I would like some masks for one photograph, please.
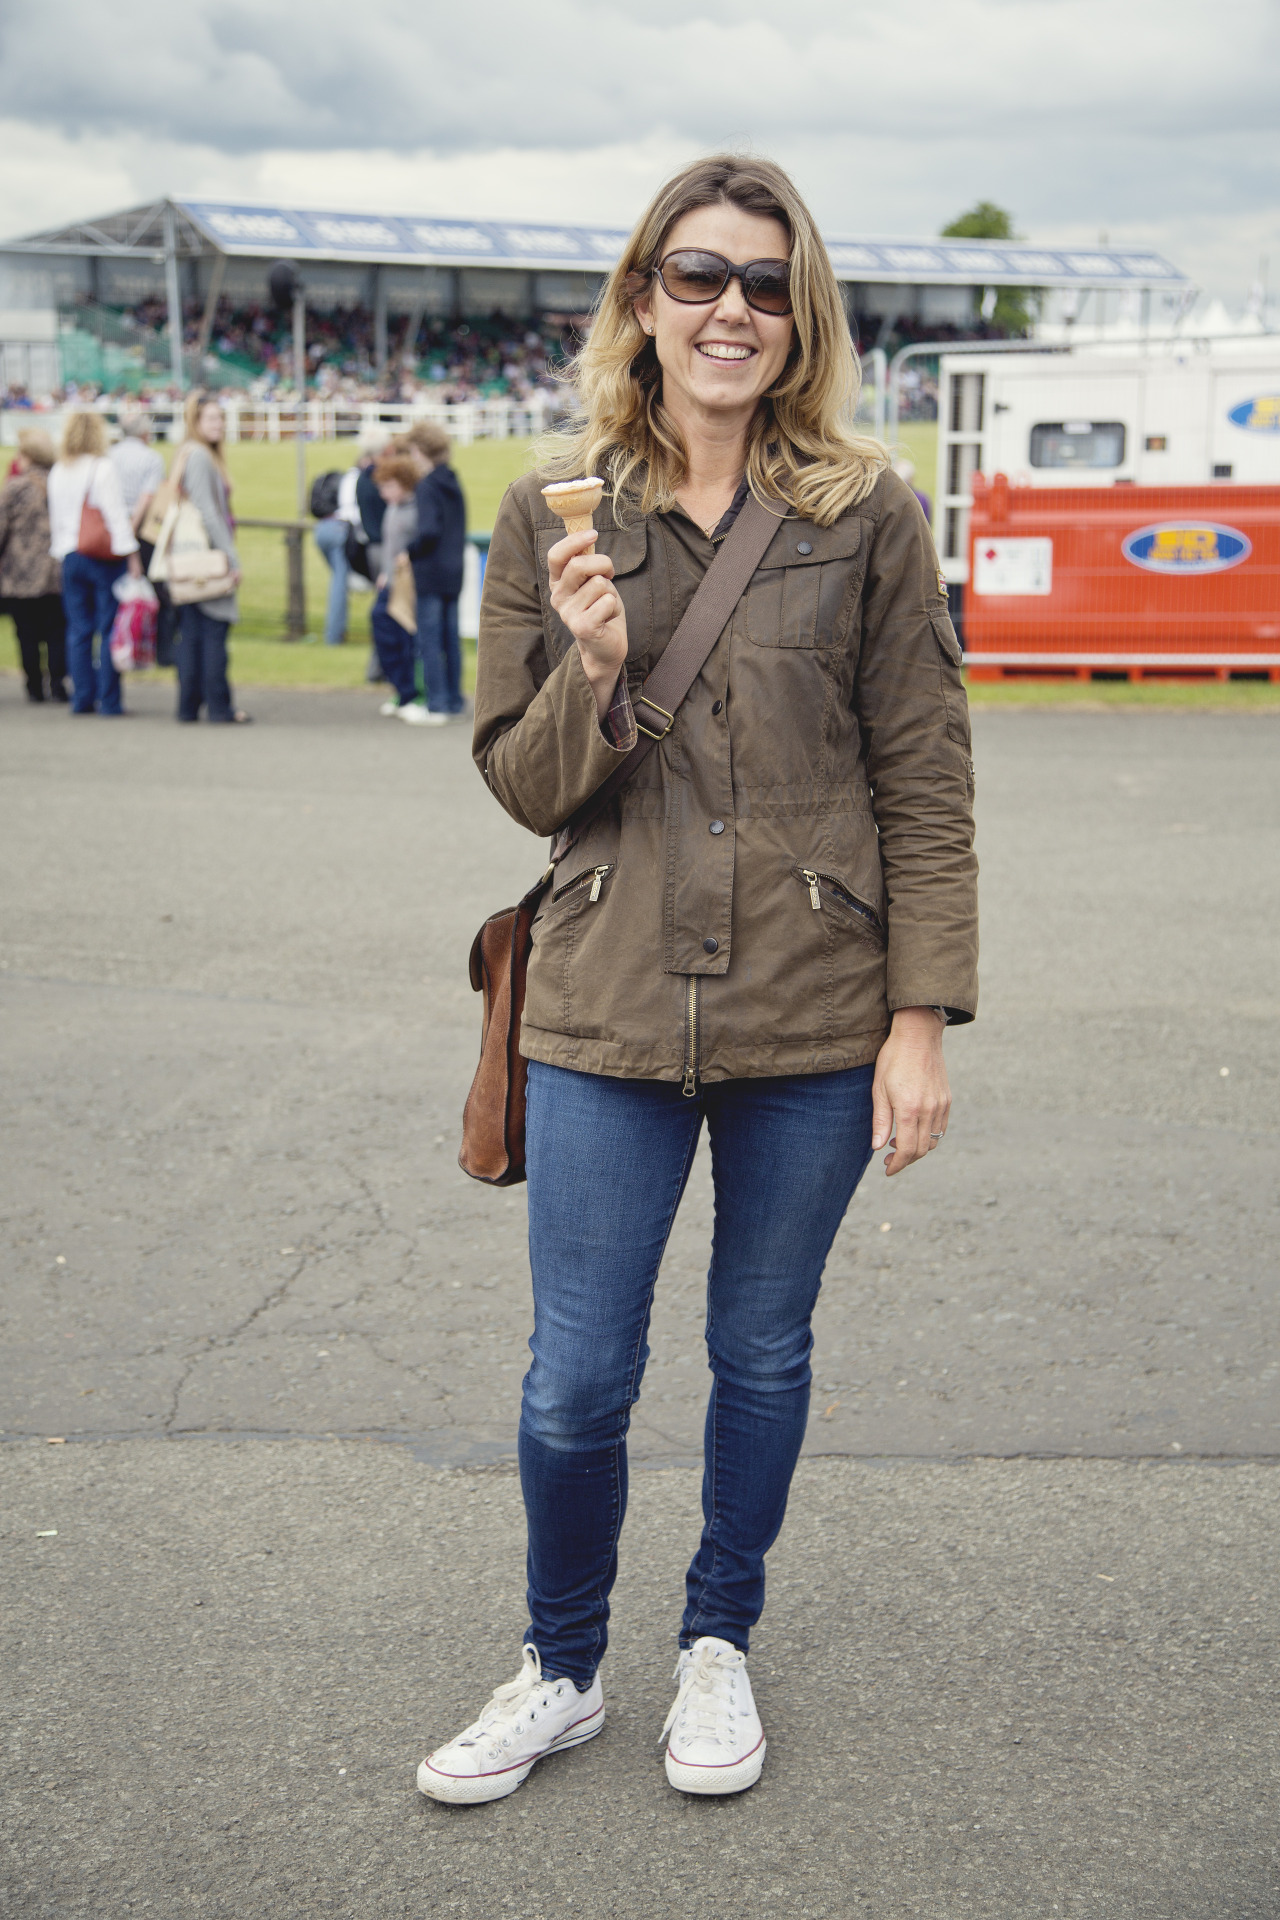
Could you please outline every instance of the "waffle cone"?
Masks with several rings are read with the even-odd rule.
[[[542,489],[543,496],[551,510],[561,518],[568,533],[592,530],[594,510],[599,506],[603,493],[603,480],[595,475],[577,480],[551,484]]]

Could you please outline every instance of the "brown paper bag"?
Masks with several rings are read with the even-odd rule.
[[[411,566],[406,555],[401,554],[397,557],[387,602],[387,612],[407,633],[416,634],[417,626],[417,596]]]

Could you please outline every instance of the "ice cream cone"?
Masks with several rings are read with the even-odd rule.
[[[566,532],[571,533],[592,530],[593,515],[602,498],[604,482],[598,476],[589,476],[581,479],[548,485],[541,490],[550,509],[564,521]]]

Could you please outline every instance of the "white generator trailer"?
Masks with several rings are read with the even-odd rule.
[[[1259,336],[1256,340],[1199,346],[1187,340],[1145,349],[1088,349],[942,355],[940,362],[937,472],[933,534],[955,602],[968,579],[972,475],[1004,473],[1015,487],[1107,487],[1280,486],[1280,336]]]

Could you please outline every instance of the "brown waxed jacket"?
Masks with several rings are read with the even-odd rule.
[[[897,1007],[937,1004],[962,1021],[976,1012],[977,925],[969,720],[956,641],[930,535],[915,496],[893,473],[883,473],[867,498],[827,528],[786,517],[667,735],[561,862],[535,922],[520,1046],[528,1058],[582,1071],[684,1082],[837,1070],[872,1062]],[[552,835],[601,784],[636,739],[627,702],[624,738],[602,729],[574,639],[550,606],[546,553],[564,533],[531,474],[508,489],[492,535],[481,614],[473,755],[508,814],[540,835]],[[628,626],[627,686],[637,688],[667,645],[716,550],[681,511],[614,520],[607,496],[596,516],[598,552],[611,556]]]

